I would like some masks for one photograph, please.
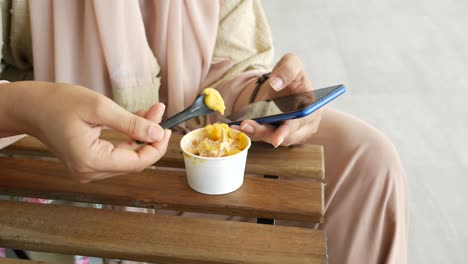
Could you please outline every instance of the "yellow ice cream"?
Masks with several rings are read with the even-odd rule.
[[[224,114],[225,107],[223,99],[217,90],[216,90],[212,88],[205,88],[201,93],[206,95],[204,101],[207,106],[211,109],[215,111],[220,112],[223,116]]]
[[[205,157],[222,157],[226,156],[233,155],[245,149],[248,145],[249,140],[245,134],[241,132],[236,132],[230,128],[227,124],[212,124],[214,125],[209,125],[204,128],[203,132],[206,133],[206,138],[205,138],[199,142],[195,140],[192,143],[193,148],[186,150],[193,154]]]

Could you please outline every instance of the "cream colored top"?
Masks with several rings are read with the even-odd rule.
[[[161,3],[165,1],[136,1],[141,7],[138,16],[144,20],[145,29],[151,28],[151,32],[146,31],[146,38],[155,57],[154,74],[161,75],[163,90],[159,91],[161,84],[157,81],[152,88],[146,89],[143,85],[133,90],[120,87],[117,78],[107,81],[99,75],[119,75],[116,73],[96,70],[88,74],[74,74],[79,71],[68,64],[72,63],[87,66],[85,61],[67,59],[74,56],[70,47],[70,42],[57,40],[59,36],[73,38],[65,34],[58,34],[59,29],[58,24],[73,23],[57,13],[71,12],[67,15],[75,14],[74,9],[80,11],[79,4],[73,4],[93,1],[70,0],[65,2],[50,0],[29,2],[36,11],[31,9],[26,0],[0,0],[2,28],[2,68],[0,79],[12,81],[31,79],[51,81],[69,82],[86,86],[96,90],[112,98],[128,110],[133,111],[146,107],[158,101],[158,95],[169,94],[178,87],[170,83],[172,66],[163,59],[184,51],[160,47],[162,42],[178,46],[189,53],[209,53],[209,66],[194,65],[195,60],[190,61],[189,69],[205,67],[205,73],[192,79],[199,79],[181,89],[183,93],[189,93],[193,97],[205,87],[210,86],[220,89],[224,98],[236,98],[242,87],[230,85],[222,88],[224,82],[243,72],[254,70],[266,71],[271,63],[273,52],[270,30],[260,2],[256,0],[225,0],[220,6],[220,10],[208,14],[215,16],[215,26],[202,25],[206,28],[214,27],[212,36],[200,33],[191,37],[189,33],[183,32],[183,39],[171,40],[180,28],[172,28],[174,34],[161,32],[168,31],[175,22],[169,19],[158,24],[150,18],[156,16],[166,16],[156,9],[167,8],[163,12],[191,12],[208,15],[193,9],[204,7],[202,4],[171,10],[175,4],[166,4],[170,7],[154,6],[154,2]],[[45,2],[51,2],[56,10],[49,15],[62,20],[51,22],[55,35],[50,35],[48,26],[42,25],[40,29],[35,25],[31,26],[31,20],[44,23],[44,19],[36,13],[46,14],[48,10],[43,8]],[[186,44],[182,45],[176,42],[191,41],[196,42],[198,36],[212,39],[212,43],[201,43],[191,46]],[[190,72],[176,72],[184,65],[176,65],[173,75],[180,79],[188,78],[183,76],[194,75]],[[181,27],[198,23],[195,18],[188,21],[181,21]],[[63,61],[60,71],[52,65],[59,60]],[[230,112],[233,100],[227,100],[227,111]],[[57,12],[61,2],[67,7]],[[54,43],[42,41],[45,38],[52,38]],[[105,62],[103,67],[112,68],[111,63]],[[106,13],[111,13],[110,6],[105,6]],[[211,1],[209,7],[214,6],[219,1]],[[172,103],[166,98],[161,98],[164,103]],[[42,61],[40,66],[32,57]],[[52,74],[44,73],[48,67],[49,72],[56,71]],[[136,58],[130,58],[127,63],[131,63]],[[100,62],[95,58],[92,65]],[[164,29],[155,29],[153,24]],[[48,53],[47,58],[42,58],[44,53]],[[66,54],[60,54],[61,50],[66,50]],[[191,101],[189,97],[183,107]],[[84,43],[91,47],[96,48],[90,43]],[[157,37],[159,41],[149,41]],[[54,49],[59,51],[54,53],[49,51]],[[110,31],[112,25],[106,24]],[[195,1],[196,4],[207,1]],[[94,6],[95,12],[100,7]],[[97,79],[92,81],[90,75]],[[211,20],[203,22],[207,25]],[[200,27],[192,31],[204,29]],[[134,100],[127,99],[123,97],[133,98]],[[181,59],[180,63],[187,62]],[[63,29],[68,32],[69,28]],[[139,24],[132,27],[137,28]]]

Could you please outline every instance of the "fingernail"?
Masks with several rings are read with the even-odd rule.
[[[162,129],[158,126],[150,126],[148,130],[148,135],[151,140],[158,141],[162,139],[164,135],[164,133]]]
[[[279,142],[275,145],[274,144],[274,148],[276,148],[280,146],[283,141],[283,139],[279,140],[281,141],[277,141]]]
[[[254,132],[254,128],[250,125],[249,124],[245,124],[241,126],[241,129],[245,132],[250,134]]]
[[[270,84],[274,90],[278,91],[281,90],[284,84],[283,80],[282,79],[278,77],[274,77],[270,82]]]

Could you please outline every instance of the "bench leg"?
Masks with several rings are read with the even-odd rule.
[[[258,218],[257,220],[257,224],[264,224],[275,225],[275,219],[262,218]],[[265,174],[264,178],[276,179],[280,179],[279,178],[278,176],[266,175]]]

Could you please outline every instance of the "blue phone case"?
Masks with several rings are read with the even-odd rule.
[[[252,119],[261,124],[271,124],[278,123],[282,121],[290,119],[294,119],[304,117],[312,113],[318,109],[322,107],[342,94],[347,90],[344,85],[340,84],[332,87],[336,87],[334,90],[307,107],[298,111],[286,113],[263,117],[257,118]],[[228,125],[240,125],[241,121],[236,121],[234,122],[228,123]]]

